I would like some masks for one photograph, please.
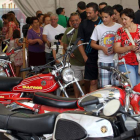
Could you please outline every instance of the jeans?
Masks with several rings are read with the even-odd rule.
[[[130,65],[126,64],[127,70],[131,73],[129,73],[129,78],[128,75],[127,76],[129,79],[130,76],[130,79],[132,86],[133,87],[139,83],[140,83],[140,75],[138,73],[138,65]],[[122,72],[126,72],[125,65],[120,65],[119,68],[120,71]]]

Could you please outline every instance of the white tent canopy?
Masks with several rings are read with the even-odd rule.
[[[46,12],[50,11],[54,13],[55,13],[55,9],[59,7],[64,7],[66,12],[66,15],[69,16],[72,12],[76,11],[77,7],[77,3],[80,1],[85,1],[86,3],[86,4],[90,2],[96,2],[98,4],[103,1],[109,3],[107,4],[112,6],[116,4],[120,4],[125,8],[131,8],[135,11],[138,10],[138,0],[14,0],[15,3],[21,10],[26,16],[35,16],[35,12],[38,10],[40,10],[44,13],[48,13]]]

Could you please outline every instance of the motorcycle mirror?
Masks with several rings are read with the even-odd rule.
[[[70,35],[74,33],[75,28],[73,28],[66,34],[69,35]]]
[[[110,101],[104,106],[103,113],[104,115],[109,117],[110,116],[114,115],[115,114],[120,110],[121,104],[119,100],[115,99],[114,99]]]

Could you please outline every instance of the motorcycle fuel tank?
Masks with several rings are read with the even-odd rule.
[[[98,139],[102,140],[104,138],[109,138],[113,137],[113,129],[110,122],[107,120],[103,118],[92,116],[84,114],[68,113],[63,113],[59,115],[58,114],[56,121],[53,134],[53,140],[63,139],[78,139],[76,140],[85,139],[85,140],[88,138]]]
[[[53,74],[52,76],[50,72],[49,74],[39,74],[29,77],[25,79],[18,85],[13,88],[13,91],[29,92],[44,92],[46,93],[55,91],[59,86],[57,82],[55,80]]]
[[[78,103],[79,107],[81,102],[86,100],[87,101],[93,100],[92,99],[93,95],[95,97],[107,99],[105,98],[112,98],[119,99],[122,105],[124,105],[125,93],[126,92],[122,89],[117,87],[109,86],[107,86],[107,87],[100,89],[85,95],[86,96],[81,97],[78,101]]]

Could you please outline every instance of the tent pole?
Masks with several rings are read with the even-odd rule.
[[[57,0],[55,0],[55,11],[57,8]]]
[[[59,6],[60,8],[60,0],[55,0],[55,8],[56,10]]]

